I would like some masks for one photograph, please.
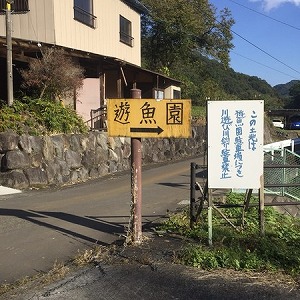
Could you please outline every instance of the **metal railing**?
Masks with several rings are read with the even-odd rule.
[[[276,150],[269,151],[264,153],[264,178],[265,192],[282,196],[287,196],[292,199],[300,201],[300,156],[294,152],[291,151],[285,148]]]
[[[89,119],[86,123],[90,126],[90,130],[96,130],[103,131],[107,131],[107,107],[105,106],[101,106],[100,108],[96,109],[92,109],[90,113],[90,121]]]
[[[134,38],[130,35],[125,32],[120,32],[120,41],[132,47],[133,47]]]
[[[96,28],[96,21],[97,17],[90,13],[84,10],[77,6],[74,6],[74,19],[80,22],[93,28]]]

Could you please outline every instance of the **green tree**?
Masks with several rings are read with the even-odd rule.
[[[300,106],[300,82],[298,82],[291,86],[291,88],[289,90],[289,94],[292,98],[292,101],[290,105],[291,108],[299,108]]]
[[[215,7],[206,0],[142,0],[143,4],[149,8],[150,14],[142,16],[142,40],[143,62],[146,68],[162,72],[171,70],[177,60],[188,60],[193,58],[195,53],[214,58],[221,62],[225,65],[229,65],[229,51],[233,46],[231,42],[232,38],[231,27],[234,23],[229,11],[225,8],[218,16]]]

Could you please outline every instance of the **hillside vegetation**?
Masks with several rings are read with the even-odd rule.
[[[235,72],[232,68],[227,68],[219,62],[203,57],[197,56],[194,61],[189,64],[180,65],[180,62],[174,71],[178,74],[177,75],[183,82],[183,97],[192,99],[194,105],[205,105],[207,100],[255,100],[260,99],[265,101],[265,109],[283,108],[285,104],[282,97],[278,94],[276,90],[264,80],[257,77]]]
[[[142,61],[143,67],[159,72],[182,81],[182,97],[192,99],[193,105],[205,105],[207,100],[226,100],[237,99],[244,100],[261,99],[265,101],[265,108],[281,108],[284,104],[276,91],[265,81],[255,77],[234,72],[230,67],[230,51],[234,46],[232,42],[232,33],[231,28],[235,22],[229,10],[225,8],[219,12],[209,1],[199,0],[188,1],[184,0],[140,0],[149,10],[149,14],[142,15]]]

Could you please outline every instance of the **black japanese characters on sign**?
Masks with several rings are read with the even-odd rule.
[[[158,101],[154,99],[108,99],[108,132],[110,136],[152,137],[190,137],[190,109],[191,107],[190,100],[162,100]]]

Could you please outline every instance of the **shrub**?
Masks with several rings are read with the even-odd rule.
[[[47,100],[37,99],[23,98],[22,101],[16,99],[11,107],[4,104],[0,107],[0,132],[11,131],[21,134],[40,135],[46,134],[69,133],[82,133],[87,132],[87,127],[84,123],[83,119],[70,107],[63,107],[60,102],[46,101]]]

